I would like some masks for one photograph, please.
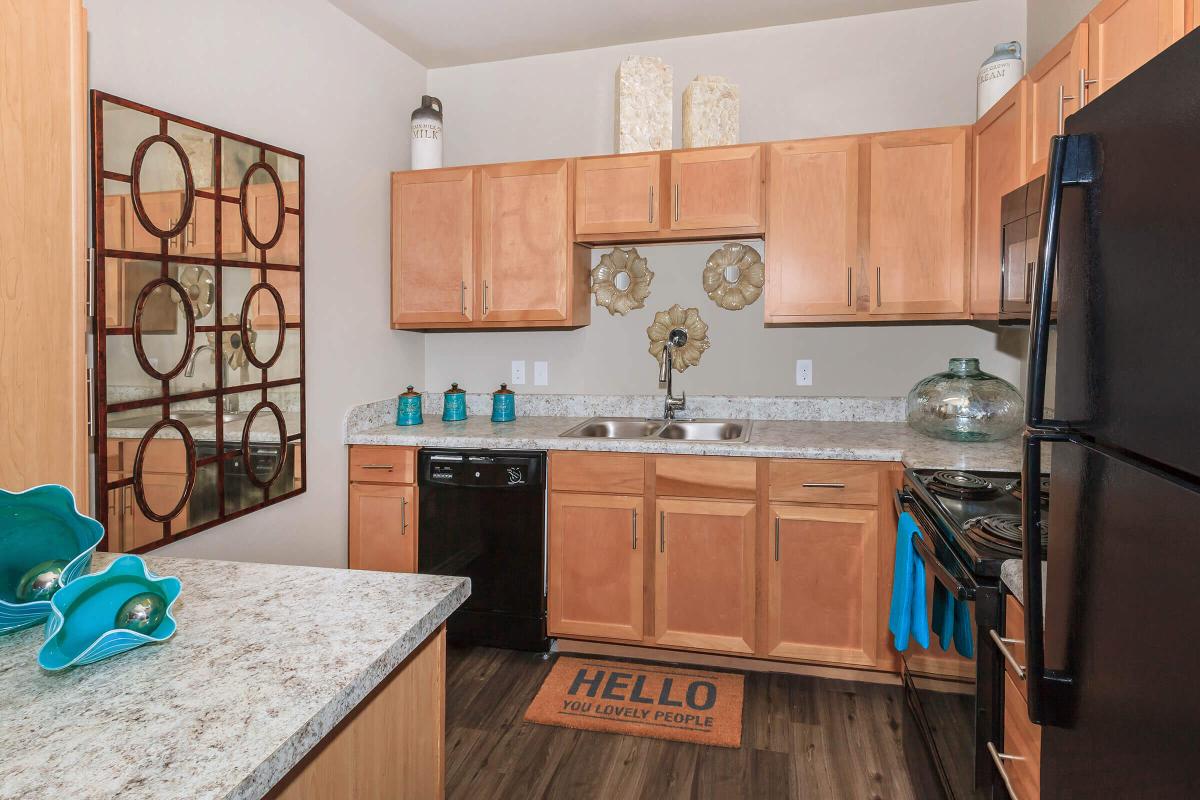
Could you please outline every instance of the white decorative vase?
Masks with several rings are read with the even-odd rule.
[[[630,153],[672,149],[672,107],[673,79],[672,68],[659,58],[631,56],[624,59],[618,69],[617,82],[616,135],[618,153]]]
[[[995,45],[993,54],[980,67],[977,82],[977,119],[981,117],[1014,86],[1019,82],[1023,75],[1022,47],[1018,41],[1012,41]]]
[[[740,102],[738,87],[721,76],[699,75],[685,89],[683,97],[683,147],[688,148],[738,144],[739,139],[739,124]]]
[[[411,170],[438,168],[442,167],[443,122],[441,101],[431,96],[422,96],[421,106],[413,111],[411,118]]]

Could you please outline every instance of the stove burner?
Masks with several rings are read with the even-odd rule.
[[[1050,494],[1050,481],[1049,477],[1042,477],[1039,482],[1039,487],[1042,503],[1048,503]],[[1011,494],[1018,499],[1022,499],[1023,495],[1023,487],[1022,480],[1018,478],[1008,489]]]
[[[974,499],[992,496],[998,492],[997,487],[989,481],[970,473],[960,471],[944,470],[935,473],[930,477],[927,483],[928,488],[936,494],[962,499]]]
[[[1014,514],[990,514],[972,518],[965,523],[963,533],[974,540],[999,549],[1012,549],[1019,552],[1022,544],[1022,533],[1021,518]],[[1044,550],[1048,541],[1048,526],[1045,520],[1039,521],[1041,545]]]

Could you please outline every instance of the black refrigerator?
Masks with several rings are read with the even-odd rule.
[[[1047,576],[1043,582],[1037,550],[1024,546],[1029,717],[1042,725],[1042,796],[1048,798],[1200,797],[1200,545],[1200,33],[1192,33],[1075,114],[1053,144],[1043,200],[1042,229],[1031,332],[1024,469],[1026,484],[1040,473],[1043,454],[1050,450],[1051,496]],[[1054,411],[1044,410],[1050,318],[1049,299],[1056,271],[1059,284]],[[1024,530],[1037,530],[1037,502],[1023,508]]]

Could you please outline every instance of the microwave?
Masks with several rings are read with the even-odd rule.
[[[1001,197],[1001,259],[999,322],[1009,324],[1028,324],[1031,316],[1036,267],[1038,258],[1041,208],[1045,180],[1044,175]],[[1055,286],[1051,312],[1053,318],[1056,313],[1057,286]]]

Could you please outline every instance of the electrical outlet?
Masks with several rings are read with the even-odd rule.
[[[526,362],[523,360],[515,360],[511,362],[511,376],[510,383],[513,385],[524,385],[526,381]]]
[[[796,370],[795,381],[797,386],[809,386],[813,385],[813,364],[812,360],[806,359],[798,359],[796,362]]]
[[[548,361],[534,361],[534,385],[539,386],[548,386],[549,382]]]

